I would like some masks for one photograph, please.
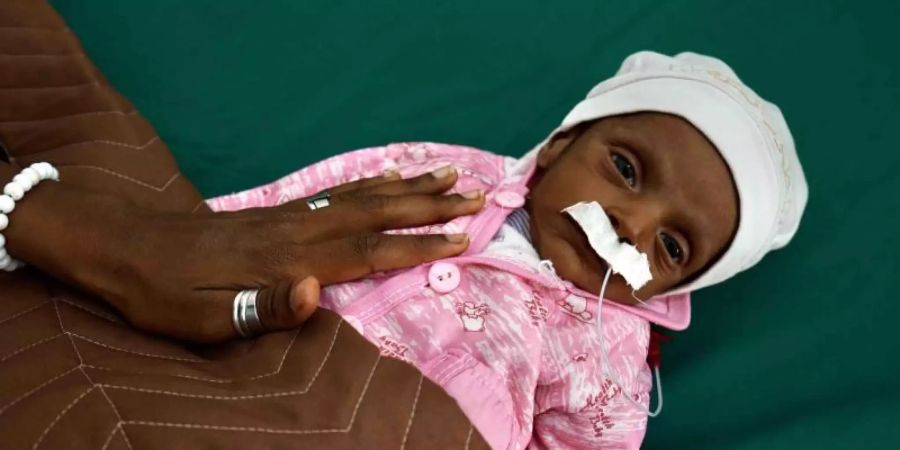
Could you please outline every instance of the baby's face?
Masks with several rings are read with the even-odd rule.
[[[729,169],[711,142],[687,121],[672,115],[648,112],[605,118],[579,127],[557,136],[541,150],[528,205],[531,216],[531,232],[535,246],[541,257],[552,261],[558,275],[591,292],[599,290],[607,265],[594,253],[580,227],[561,209],[582,201],[596,201],[604,208],[620,237],[648,255],[653,279],[635,294],[643,300],[682,284],[712,264],[730,242],[736,230],[738,219],[738,198]],[[621,276],[613,276],[607,290],[607,297],[622,303],[634,303],[630,288]]]

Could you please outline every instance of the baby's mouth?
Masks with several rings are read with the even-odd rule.
[[[639,251],[636,246],[622,240],[615,231],[612,221],[597,202],[580,202],[563,210],[563,212],[569,214],[583,231],[590,248],[599,258],[610,258],[606,265],[624,278],[627,283],[635,289],[639,289],[653,278],[647,255]]]
[[[580,260],[584,262],[584,267],[589,267],[593,269],[596,265],[601,276],[603,276],[610,267],[607,261],[595,253],[591,248],[586,236],[577,224],[570,217],[563,217],[565,223],[563,232],[561,236],[573,250]]]
[[[603,258],[599,257],[596,258],[599,262],[601,269],[601,273],[605,274],[608,270],[609,269],[609,265]]]

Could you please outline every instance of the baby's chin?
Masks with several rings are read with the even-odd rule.
[[[605,270],[600,272],[585,271],[569,272],[564,269],[557,271],[557,275],[561,278],[569,281],[582,290],[598,295],[605,275]],[[632,295],[632,290],[621,276],[612,274],[608,283],[607,288],[603,296],[607,300],[626,305],[633,305],[639,303]]]
[[[608,266],[602,261],[584,262],[573,244],[562,238],[554,235],[548,236],[541,236],[535,232],[533,236],[536,249],[541,259],[551,261],[558,277],[572,283],[577,287],[585,291],[598,294]],[[632,290],[621,276],[612,274],[605,295],[606,299],[622,304],[631,305],[639,302],[631,294]]]
[[[632,295],[632,290],[621,276],[613,274],[610,278],[604,296],[605,300],[612,301],[619,304],[632,305],[639,303]],[[562,273],[557,274],[562,278],[570,281],[581,289],[598,295],[601,287],[605,272],[598,275],[590,273],[582,274],[584,278],[591,278],[591,281],[580,283],[568,277]],[[573,278],[582,278],[576,276]]]

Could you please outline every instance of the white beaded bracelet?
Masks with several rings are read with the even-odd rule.
[[[18,174],[3,188],[3,193],[0,197],[0,232],[4,231],[9,224],[9,215],[15,208],[16,202],[21,200],[27,192],[42,181],[49,180],[59,181],[59,174],[57,169],[50,164],[45,162],[35,163],[24,169]],[[24,265],[24,263],[11,257],[5,249],[6,238],[0,233],[0,269],[6,271],[13,271]]]

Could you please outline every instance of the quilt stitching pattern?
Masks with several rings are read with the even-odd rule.
[[[241,364],[181,348],[168,353],[165,341],[122,338],[136,334],[122,317],[100,304],[69,291],[41,283],[44,295],[0,316],[0,332],[29,323],[54,324],[42,336],[26,338],[10,334],[8,338],[12,348],[0,356],[0,366],[7,375],[27,370],[34,375],[22,380],[6,375],[0,394],[0,435],[11,432],[24,413],[38,406],[44,415],[25,448],[39,449],[59,446],[59,439],[72,439],[72,424],[89,411],[107,411],[109,416],[96,414],[90,425],[99,427],[93,448],[143,448],[147,433],[154,430],[200,430],[298,436],[306,435],[349,434],[357,428],[364,405],[371,401],[373,386],[380,374],[392,371],[373,347],[370,359],[360,361],[357,387],[347,392],[349,415],[323,416],[331,422],[305,428],[302,423],[264,425],[255,421],[243,426],[214,420],[203,423],[204,413],[194,421],[167,419],[167,414],[155,416],[140,405],[134,398],[168,398],[192,405],[207,403],[210,411],[253,401],[273,400],[286,407],[315,391],[329,376],[329,363],[335,364],[338,346],[352,330],[338,320],[322,332],[315,350],[297,341],[302,330],[284,334],[283,339],[268,342],[265,353],[252,364]],[[125,142],[118,136],[102,136],[79,142],[76,132],[70,142],[54,142],[48,150],[17,152],[18,157],[32,159],[56,151],[102,150],[106,152],[142,151],[151,156],[165,152],[165,144],[129,103],[101,79],[69,31],[43,1],[23,3],[0,3],[0,65],[26,70],[32,65],[59,68],[53,83],[0,87],[2,98],[39,99],[58,91],[72,96],[94,96],[103,102],[85,102],[84,109],[68,108],[62,112],[39,106],[0,120],[0,133],[23,136],[22,142],[38,145],[42,142],[31,133],[97,123],[114,123],[113,130],[127,130],[143,142]],[[147,178],[167,174],[140,175],[119,166],[87,163],[57,164],[63,173],[80,170],[94,172],[121,186],[137,185],[150,195],[178,195],[180,172],[175,170],[161,183]],[[393,445],[405,449],[415,434],[415,424],[425,410],[425,378],[419,373],[408,387],[409,401],[396,408],[401,425]],[[46,44],[39,49],[5,48],[4,43],[36,33]],[[39,23],[3,23],[15,19],[17,8],[40,11],[39,17],[52,17]],[[286,363],[291,356],[315,351],[315,360],[305,359],[302,371]],[[467,450],[477,434],[468,425],[457,441]],[[1,285],[19,275],[0,274]],[[206,202],[199,200],[190,212],[199,212]],[[37,100],[21,104],[38,105]]]

